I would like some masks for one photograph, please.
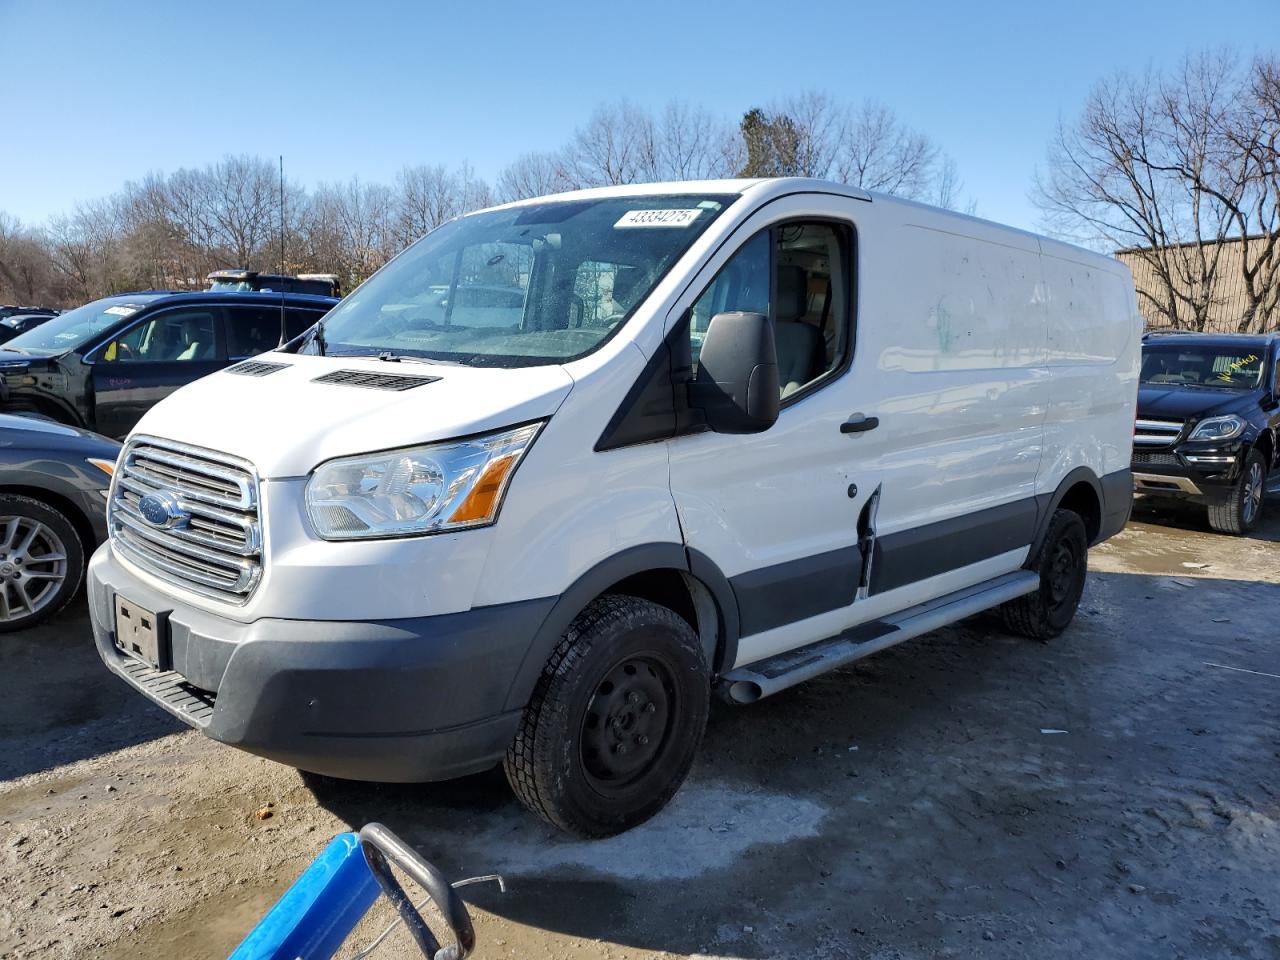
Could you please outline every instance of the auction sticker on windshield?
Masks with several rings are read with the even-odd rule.
[[[685,227],[691,225],[702,211],[701,209],[656,209],[627,211],[615,224],[615,228],[660,227]]]
[[[105,314],[126,317],[130,316],[138,311],[138,308],[133,306],[114,306],[107,308],[104,312]]]

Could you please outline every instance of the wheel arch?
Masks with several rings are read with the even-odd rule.
[[[1277,455],[1274,429],[1268,428],[1259,433],[1253,442],[1252,447],[1261,453],[1267,470],[1271,471],[1277,463],[1276,457]]]
[[[1035,532],[1028,555],[1028,563],[1038,555],[1054,512],[1059,509],[1069,509],[1081,516],[1084,521],[1089,544],[1093,546],[1101,535],[1105,513],[1105,500],[1102,483],[1091,468],[1081,466],[1070,471],[1059,484],[1052,495],[1038,497],[1040,509]]]
[[[673,542],[633,546],[601,561],[580,576],[556,601],[535,633],[507,695],[506,710],[522,709],[528,701],[543,667],[573,620],[594,600],[608,593],[620,593],[647,599],[669,608],[686,620],[698,635],[714,675],[731,664],[736,656],[738,629],[737,602],[727,579],[710,560],[698,552]]]
[[[92,524],[80,506],[70,497],[58,492],[43,488],[19,484],[7,485],[0,485],[0,496],[9,495],[22,496],[42,503],[60,512],[72,525],[80,539],[86,561],[96,548],[98,539]]]
[[[28,413],[34,413],[64,425],[80,428],[88,428],[86,421],[72,405],[58,397],[18,395],[6,404],[3,412],[21,416]]]

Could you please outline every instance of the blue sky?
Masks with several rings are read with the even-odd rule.
[[[875,97],[934,138],[954,159],[980,216],[1032,229],[1037,223],[1027,192],[1058,116],[1074,117],[1094,80],[1113,71],[1171,64],[1192,48],[1229,44],[1248,57],[1260,43],[1280,41],[1280,0],[1240,0],[1226,8],[1181,0],[1112,2],[866,3],[526,2],[218,2],[0,0],[4,142],[0,152],[0,209],[35,223],[153,171],[203,165],[228,153],[284,154],[287,175],[305,184],[351,177],[389,183],[405,164],[466,162],[490,179],[517,153],[561,145],[598,102],[626,97],[649,107],[682,98],[727,116],[787,94],[817,88],[851,101]]]

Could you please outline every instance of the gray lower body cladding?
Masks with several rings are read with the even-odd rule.
[[[157,704],[214,739],[304,770],[351,779],[407,782],[453,778],[486,769],[499,761],[516,728],[521,711],[505,707],[512,684],[553,599],[533,600],[442,616],[371,622],[320,622],[266,619],[244,624],[184,606],[150,588],[108,554],[94,562],[88,594],[96,645],[105,665]],[[117,593],[167,621],[169,661],[152,670],[116,649],[114,633],[114,597]]]

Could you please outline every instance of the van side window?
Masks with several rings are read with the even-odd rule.
[[[770,231],[765,230],[754,236],[733,256],[694,304],[691,313],[690,331],[692,358],[696,364],[711,318],[719,313],[735,311],[769,313],[770,263]]]
[[[712,316],[721,312],[742,311],[769,313],[774,321],[782,398],[787,398],[842,366],[850,348],[850,230],[825,221],[786,223],[760,233],[749,240],[722,269],[692,307],[690,327],[691,349],[695,363]]]

